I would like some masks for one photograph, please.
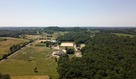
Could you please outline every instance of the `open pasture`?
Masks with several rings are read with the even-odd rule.
[[[0,58],[2,58],[3,54],[6,54],[10,52],[9,48],[13,45],[19,44],[25,42],[29,40],[17,38],[4,37],[0,37],[1,40],[3,39],[7,39],[6,40],[0,41]]]
[[[115,35],[120,36],[126,36],[133,37],[135,35],[128,34],[118,33],[114,33]]]
[[[49,77],[48,76],[44,76],[40,75],[42,76],[11,76],[11,79],[49,79]]]
[[[25,38],[30,39],[36,39],[42,37],[41,35],[25,35]]]
[[[56,67],[57,67],[57,63],[56,63],[54,58],[51,57],[51,53],[54,51],[52,49],[45,47],[41,47],[33,45],[30,45],[21,50],[17,53],[5,61],[0,64],[0,71],[3,73],[10,74],[12,76],[36,76],[45,75],[51,77],[53,79],[59,78],[58,77],[58,75]],[[29,78],[31,79],[36,79],[34,78]],[[41,79],[45,79],[43,78],[38,78]],[[35,73],[35,69],[36,67],[36,71]],[[24,78],[27,79],[28,79],[28,78]],[[15,79],[17,79],[16,77]]]

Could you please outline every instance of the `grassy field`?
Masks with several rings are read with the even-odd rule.
[[[14,77],[19,76],[23,76],[21,77],[28,76],[48,76],[52,78],[53,79],[57,79],[58,77],[57,68],[56,70],[57,64],[58,63],[56,63],[54,58],[51,57],[51,53],[54,51],[52,49],[45,47],[34,46],[36,45],[35,44],[28,46],[24,48],[14,55],[5,61],[0,64],[0,72],[4,74],[10,74],[13,79],[18,79]],[[38,73],[34,72],[34,71],[35,68],[37,68]],[[33,78],[24,78],[27,79],[35,79]]]
[[[11,79],[49,79],[49,77],[47,76],[12,76]]]
[[[60,46],[60,49],[65,49],[67,47],[69,49],[74,49],[74,47],[72,46]]]
[[[26,37],[24,38],[31,39],[36,39],[42,37],[41,35],[25,35]]]
[[[51,39],[53,40],[56,39],[60,36],[66,34],[68,32],[54,32],[52,35],[51,33],[52,37]],[[48,33],[43,33],[43,37],[47,37]]]
[[[3,39],[7,39],[4,41],[5,40],[1,41],[0,41],[0,58],[2,58],[3,54],[6,54],[10,52],[9,48],[13,45],[19,44],[24,42],[28,41],[28,40],[16,38],[4,37],[0,37],[1,40]]]
[[[54,40],[55,39],[58,37],[63,35],[67,33],[68,32],[54,32],[52,35]]]
[[[114,33],[115,35],[120,36],[126,36],[133,37],[133,35],[120,33]]]
[[[37,46],[44,47],[46,45],[43,43],[38,43],[34,45]]]
[[[4,38],[0,38],[0,41],[4,41]]]

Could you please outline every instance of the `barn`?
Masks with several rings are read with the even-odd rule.
[[[60,46],[64,46],[69,47],[70,46],[74,46],[74,42],[62,42]]]

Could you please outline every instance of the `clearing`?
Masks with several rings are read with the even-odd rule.
[[[118,33],[114,33],[115,35],[120,36],[126,36],[133,37],[133,35],[129,34]]]

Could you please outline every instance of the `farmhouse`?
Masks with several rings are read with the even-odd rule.
[[[70,46],[74,46],[74,42],[62,42],[60,46],[68,46],[66,47]]]

